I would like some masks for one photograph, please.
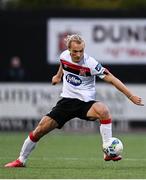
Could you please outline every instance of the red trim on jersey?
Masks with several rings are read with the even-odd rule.
[[[90,72],[90,69],[89,68],[78,65],[74,64],[71,63],[61,59],[62,60],[60,60],[62,64],[67,66],[72,69],[78,70],[82,70],[81,69],[85,71],[86,72]]]
[[[31,141],[36,142],[39,140],[33,135],[33,132],[30,132],[29,137],[31,140]]]
[[[111,119],[108,119],[104,120],[100,120],[100,123],[103,124],[108,124],[112,123],[112,120]]]

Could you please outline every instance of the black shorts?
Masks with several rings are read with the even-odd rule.
[[[96,101],[93,101],[85,102],[78,99],[66,98],[62,98],[62,99],[58,101],[55,107],[53,107],[52,111],[50,113],[46,114],[48,116],[55,120],[58,124],[59,125],[58,127],[59,129],[68,121],[76,117],[77,117],[81,119],[89,120],[87,116],[87,113],[90,108]]]

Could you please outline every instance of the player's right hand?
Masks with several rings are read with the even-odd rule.
[[[52,85],[55,85],[61,82],[61,78],[56,75],[52,77]]]

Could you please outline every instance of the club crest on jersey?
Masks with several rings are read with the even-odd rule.
[[[65,64],[64,67],[65,68],[69,67]]]
[[[82,82],[80,78],[77,76],[70,74],[69,73],[66,77],[67,82],[75,86],[79,86]]]
[[[84,69],[80,69],[79,75],[82,76],[86,76],[86,71]]]

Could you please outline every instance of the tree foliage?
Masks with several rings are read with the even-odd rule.
[[[7,3],[5,7],[9,8],[13,8],[32,9],[39,9],[48,8],[46,9],[55,8],[65,8],[90,9],[146,9],[146,0],[7,0]]]

